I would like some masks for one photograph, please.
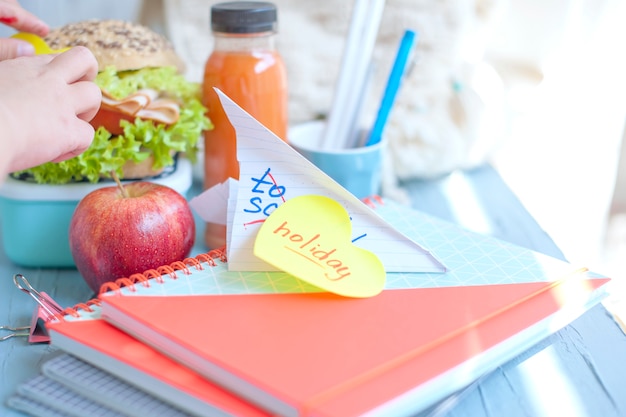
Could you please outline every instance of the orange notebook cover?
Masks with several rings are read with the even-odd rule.
[[[227,415],[247,417],[267,417],[272,414],[250,404],[239,397],[201,377],[197,374],[98,318],[99,306],[92,306],[92,312],[77,310],[74,314],[78,317],[47,323],[53,345],[100,368],[181,409],[195,415]]]
[[[584,311],[595,290],[607,280],[573,277],[557,281],[515,284],[386,290],[373,298],[351,299],[326,293],[170,296],[126,296],[114,291],[101,295],[103,318],[212,380],[251,401],[283,416],[351,417],[371,412],[381,416],[407,415],[427,405],[438,386],[463,373],[486,372],[510,356],[507,352],[528,348]]]
[[[601,286],[609,280],[594,273],[576,269],[571,264],[491,237],[477,234],[407,207],[388,202],[376,206],[377,213],[414,240],[425,243],[449,269],[444,273],[388,273],[384,292],[370,299],[348,299],[323,293],[319,289],[283,272],[229,272],[224,253],[208,253],[108,284],[111,291],[100,295],[107,320],[168,357],[151,352],[167,362],[173,374],[188,373],[179,363],[192,370],[189,381],[198,381],[194,371],[234,394],[230,399],[239,397],[275,414],[291,416],[349,417],[363,414],[388,417],[414,415],[486,374],[574,320],[606,295]],[[138,370],[175,391],[191,393],[196,384],[180,388],[150,360],[148,365],[138,357],[131,360],[108,335],[112,328],[98,324],[75,324],[69,314],[64,323],[50,324],[51,342],[94,364],[106,358],[123,365],[113,371],[127,380]],[[121,332],[114,333],[132,351],[145,352],[146,346]],[[219,397],[227,394],[212,384],[208,391]],[[96,334],[85,336],[81,327],[91,328]]]

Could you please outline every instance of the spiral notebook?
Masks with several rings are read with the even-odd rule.
[[[60,415],[65,416],[122,417],[188,417],[192,415],[182,411],[128,383],[112,375],[69,354],[59,354],[48,358],[41,367],[41,374],[19,385],[16,394],[8,399],[8,403],[11,407],[26,412],[31,415],[42,416]]]
[[[97,417],[128,417],[129,414],[122,413],[82,396],[63,385],[43,375],[39,375],[22,384],[18,388],[18,394],[9,398],[7,403],[10,407],[36,417],[80,417],[84,416]]]
[[[100,319],[100,307],[96,304],[82,306],[72,315],[68,315],[65,319],[47,324],[50,333],[52,345],[97,368],[98,375],[105,372],[114,378],[118,378],[147,393],[192,415],[201,416],[209,415],[220,416],[268,417],[270,414],[200,376],[196,373]],[[113,387],[109,384],[100,386],[99,396],[110,395]]]
[[[157,381],[171,390],[156,394],[164,400],[185,391],[168,379],[173,372],[159,371],[142,359],[122,354],[108,334],[116,333],[122,340],[187,370],[186,377],[202,375],[213,387],[239,401],[238,406],[248,406],[250,415],[263,412],[291,416],[325,415],[342,417],[365,414],[390,416],[415,414],[451,394],[568,324],[603,298],[606,279],[562,261],[490,237],[477,234],[390,201],[375,208],[378,213],[411,238],[426,243],[450,269],[445,273],[388,273],[384,292],[368,300],[351,300],[328,294],[282,272],[229,272],[225,262],[202,255],[148,273],[110,283],[111,291],[101,295],[103,317],[121,331],[99,319],[89,320],[91,313],[99,314],[99,306],[80,310],[48,326],[53,344],[124,379],[137,372],[150,375],[141,384]],[[373,317],[372,322],[360,323],[358,317]]]

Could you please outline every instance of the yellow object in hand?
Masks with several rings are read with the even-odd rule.
[[[31,33],[20,32],[10,36],[13,38],[23,40],[29,42],[34,47],[36,55],[45,54],[56,54],[61,53],[71,48],[68,47],[56,50],[50,48],[43,38]]]

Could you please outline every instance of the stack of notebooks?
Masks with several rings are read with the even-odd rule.
[[[448,268],[446,273],[388,273],[384,292],[369,298],[348,298],[324,292],[283,272],[229,272],[225,258],[202,256],[187,261],[187,268],[172,272],[162,267],[159,277],[147,273],[147,281],[125,286],[112,283],[109,291],[99,295],[100,305],[76,309],[72,314],[46,324],[56,351],[42,366],[40,375],[18,387],[8,404],[33,416],[308,416],[331,417],[413,415],[432,406],[521,353],[572,321],[603,298],[608,279],[556,259],[483,235],[479,235],[398,204],[386,202],[373,210],[410,238],[425,245]]]

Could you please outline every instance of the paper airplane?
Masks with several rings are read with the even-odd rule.
[[[277,269],[252,254],[258,230],[273,210],[290,198],[305,195],[322,195],[337,201],[345,208],[351,218],[354,244],[377,255],[388,272],[445,272],[446,268],[429,251],[407,237],[384,220],[371,208],[340,185],[246,112],[221,91],[216,89],[223,107],[237,134],[237,155],[240,165],[239,181],[229,181],[216,187],[191,200],[190,204],[203,219],[215,222],[215,205],[202,204],[202,200],[207,200],[206,194],[222,195],[223,187],[229,186],[228,208],[225,222],[227,226],[227,254],[230,271],[272,271]]]

